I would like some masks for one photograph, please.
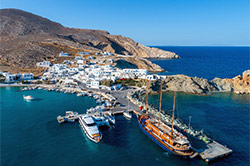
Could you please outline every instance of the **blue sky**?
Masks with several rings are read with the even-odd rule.
[[[121,35],[129,37],[140,43],[147,45],[203,46],[250,46],[249,22],[250,18],[249,9],[249,0],[122,0],[62,0],[0,0],[0,8],[16,8],[30,12],[60,23],[65,26],[69,27],[106,30],[113,34]]]

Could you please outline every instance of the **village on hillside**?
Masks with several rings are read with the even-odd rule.
[[[60,58],[64,58],[71,57],[71,60],[63,60],[62,63],[54,63],[47,61],[37,62],[36,65],[37,68],[44,68],[44,71],[42,75],[36,77],[31,73],[22,73],[24,74],[15,73],[1,72],[1,83],[12,84],[18,83],[29,84],[59,84],[63,85],[67,87],[76,86],[79,82],[86,86],[86,88],[100,89],[104,89],[109,90],[116,89],[121,87],[121,83],[125,81],[127,82],[131,81],[133,83],[134,79],[155,80],[166,77],[155,74],[151,74],[148,70],[144,69],[130,68],[120,68],[116,67],[113,58],[114,54],[108,52],[100,53],[78,52],[76,56],[73,56],[65,52],[61,51],[58,56]],[[128,56],[126,55],[115,55],[117,56]]]

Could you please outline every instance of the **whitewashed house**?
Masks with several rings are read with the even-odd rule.
[[[76,53],[81,56],[84,55],[84,54],[85,53],[81,52]]]
[[[76,61],[84,59],[80,56],[75,56],[75,59]]]
[[[70,55],[68,53],[64,53],[62,50],[59,54],[60,57],[68,57]]]
[[[7,73],[3,73],[3,74],[5,77],[5,82],[9,83],[18,82],[22,81],[22,75],[20,74],[15,74]]]
[[[26,73],[22,74],[22,79],[25,81],[29,81],[34,79],[34,75],[31,73]]]
[[[133,76],[137,76],[138,77],[143,76],[148,74],[148,70],[144,69],[124,69],[122,70],[123,74],[125,74]]]
[[[86,86],[89,88],[99,89],[100,87],[100,82],[96,80],[89,80],[86,82]]]
[[[37,61],[36,66],[41,67],[50,67],[51,66],[51,62],[49,61],[44,61],[42,62],[38,62]]]

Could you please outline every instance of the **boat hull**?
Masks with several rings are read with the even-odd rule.
[[[85,134],[89,139],[95,143],[99,143],[101,141],[102,137],[101,133],[98,134],[100,134],[99,139],[95,139],[95,138],[91,136],[85,128],[84,123],[83,125],[81,121],[78,122],[80,122],[80,126],[83,130]]]
[[[166,151],[179,156],[185,157],[189,157],[194,153],[192,152],[188,153],[184,154],[184,153],[180,151],[176,151],[171,145],[167,145],[169,144],[163,140],[155,135],[154,133],[149,130],[141,123],[139,119],[138,118],[138,122],[139,126],[145,135],[146,135],[159,146]]]
[[[166,151],[171,152],[169,153],[177,154],[175,153],[166,147],[155,138],[155,137],[148,133],[146,129],[144,129],[144,128],[139,121],[138,119],[138,124],[143,133],[146,135],[159,146]]]

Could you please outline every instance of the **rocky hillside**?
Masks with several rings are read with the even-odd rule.
[[[1,37],[0,42],[1,46],[0,51],[0,70],[15,71],[23,71],[31,69],[34,71],[39,69],[34,68],[37,61],[49,60],[54,62],[58,61],[58,53],[61,51],[67,52],[73,55],[80,51],[88,51],[91,53],[108,51],[115,54],[131,55],[132,59],[137,59],[136,63],[140,62],[140,58],[179,58],[179,56],[172,52],[165,51],[155,48],[148,47],[136,42],[129,38],[117,35],[111,35],[106,31],[82,29],[67,28],[58,23],[54,22],[42,17],[23,11],[16,9],[0,9],[1,22],[0,35]],[[156,65],[147,67],[154,71],[161,71],[162,69]],[[145,64],[150,63],[146,59],[142,59]]]
[[[210,81],[206,79],[195,77],[191,77],[183,75],[179,75],[167,76],[163,84],[163,90],[166,91],[178,91],[182,92],[199,94],[203,94],[211,92],[233,92],[239,94],[250,94],[250,70],[246,70],[248,71],[243,72],[242,76],[240,75],[235,77],[231,79],[227,79],[215,78],[214,79]],[[159,91],[159,87],[160,82],[158,81],[156,82],[152,82],[151,87],[151,92],[154,92]]]

